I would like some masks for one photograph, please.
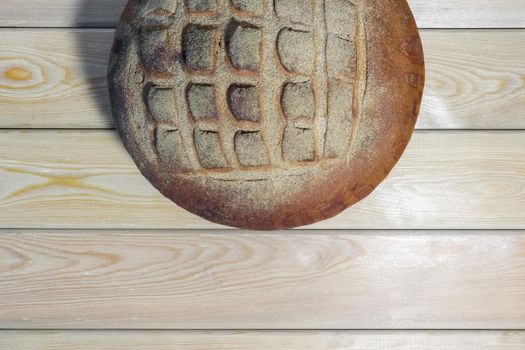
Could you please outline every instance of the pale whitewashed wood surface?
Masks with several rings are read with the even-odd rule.
[[[0,221],[3,227],[39,228],[44,227],[71,228],[212,228],[216,226],[181,209],[160,195],[139,173],[114,131],[80,131],[33,130],[29,131],[0,131]],[[417,131],[402,159],[384,183],[366,199],[334,218],[314,225],[309,228],[426,229],[462,229],[525,228],[525,131],[503,131],[499,132],[479,131]]]
[[[114,27],[126,0],[0,0],[0,111],[0,167],[0,330],[0,346],[0,350],[122,350],[215,350],[316,350],[420,350],[525,350],[525,332],[504,329],[525,330],[525,231],[509,231],[501,229],[525,230],[525,129],[525,94],[525,0],[409,0],[415,16],[421,31],[426,57],[427,84],[420,118],[417,131],[405,155],[386,181],[369,198],[335,218],[299,231],[268,233],[223,230],[178,208],[162,196],[139,174],[113,130],[74,130],[113,128],[107,95],[106,64]],[[485,129],[478,131],[454,131],[445,129]],[[317,331],[297,331],[293,329],[325,329]]]
[[[9,128],[104,128],[113,127],[107,91],[106,66],[114,30],[75,29],[0,29],[0,127]],[[417,127],[429,129],[504,129],[525,128],[525,34],[525,30],[428,30],[422,32],[426,61],[427,80],[421,113]]]
[[[125,349],[144,350],[272,350],[423,350],[523,350],[525,346],[525,332],[513,331],[343,331],[1,331],[0,336],[0,346],[10,350],[121,350]]]
[[[2,9],[0,13],[0,26],[21,27],[110,27],[115,25],[127,0],[1,0]],[[438,1],[422,0],[408,0],[418,24],[422,28],[525,28],[525,0],[442,0]]]
[[[244,232],[172,232],[146,231],[123,232],[113,231],[4,231],[0,233],[0,313],[0,328],[24,328],[242,329],[453,329],[516,329],[525,327],[525,236],[522,232],[441,232],[437,231],[409,232],[353,232],[337,231],[317,233],[310,231],[264,233]]]

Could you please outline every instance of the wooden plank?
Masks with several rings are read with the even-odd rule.
[[[525,346],[525,332],[514,331],[314,331],[143,331],[0,331],[0,347],[11,350],[97,350],[101,349],[108,350],[134,349],[141,350],[200,350],[204,349],[225,350],[278,350],[282,349],[291,350],[441,350],[522,350]]]
[[[2,29],[0,33],[2,40],[0,44],[0,128],[108,128],[113,127],[107,92],[106,65],[113,34],[113,30]],[[436,31],[422,31],[427,65],[427,84],[418,128],[435,129],[504,129],[525,128],[525,60],[525,30],[476,30]]]
[[[112,127],[112,120],[109,103],[106,74],[108,57],[111,45],[113,30],[26,29],[1,29],[0,34],[0,115],[0,127],[5,128],[103,128]]]
[[[408,0],[418,24],[422,28],[525,28],[525,0],[441,0],[437,1],[419,0]]]
[[[79,231],[38,231],[0,231],[0,328],[79,329],[405,329],[523,329],[525,322],[525,232],[464,232],[407,232],[296,231],[275,233],[231,232]]]
[[[525,66],[525,30],[441,30],[439,31],[421,31],[425,54],[427,78],[422,108],[417,127],[428,129],[525,129]]]
[[[127,0],[55,0],[51,1],[43,0],[2,0],[2,10],[0,13],[0,27],[114,27],[119,18]]]
[[[115,25],[127,0],[54,0],[50,3],[46,0],[2,0],[2,10],[0,14],[0,26],[8,27],[111,27]],[[465,0],[461,1],[453,0],[430,1],[426,0],[408,0],[418,24],[422,28],[525,28],[525,0]]]
[[[9,228],[213,228],[217,226],[186,212],[163,197],[141,176],[123,147],[116,133],[112,131],[4,131],[0,132],[0,227]],[[310,226],[317,229],[434,229],[513,229],[525,229],[525,131],[491,132],[472,131],[440,132],[422,131],[416,133],[401,161],[387,179],[372,195],[335,218]]]

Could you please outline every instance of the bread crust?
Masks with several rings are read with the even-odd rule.
[[[397,163],[409,141],[418,116],[424,85],[424,62],[422,46],[415,22],[406,0],[380,0],[352,1],[351,13],[356,13],[356,29],[339,30],[337,17],[327,19],[329,5],[337,9],[349,0],[317,0],[311,9],[314,40],[312,62],[293,54],[294,40],[303,34],[279,32],[279,41],[273,48],[263,42],[273,26],[263,9],[249,17],[250,1],[234,1],[228,5],[234,19],[243,19],[226,27],[200,26],[200,17],[217,16],[222,7],[206,9],[202,2],[161,1],[165,6],[152,7],[154,1],[130,0],[117,27],[108,72],[112,110],[121,139],[143,175],[164,195],[183,208],[212,222],[246,229],[265,230],[285,229],[314,223],[334,216],[364,198],[375,189]],[[199,55],[200,46],[211,46],[218,52],[226,45],[231,52],[229,66],[240,76],[239,83],[224,92],[219,86],[225,79],[225,66],[212,61],[221,59]],[[346,134],[342,125],[330,129],[330,122],[337,119],[337,110],[347,108],[348,99],[352,100],[351,109],[345,109],[350,116],[351,126]],[[200,79],[208,83],[188,87],[178,80],[183,70],[192,79]],[[170,124],[161,118],[177,118],[186,113],[191,114],[190,125]],[[307,83],[298,78],[303,67],[314,67]],[[246,44],[258,38],[262,43],[259,48],[260,60],[253,54],[255,46]],[[197,45],[187,43],[177,23],[186,22],[184,30]],[[272,122],[273,114],[263,112],[276,104],[280,115]],[[281,64],[277,70],[267,59],[279,54]],[[292,16],[297,9],[286,5],[280,13]],[[181,97],[176,94],[183,88],[188,106],[180,107]],[[196,14],[190,13],[193,5],[204,6],[205,10]],[[191,159],[183,145],[190,145],[195,159]],[[334,72],[349,61],[347,71]],[[321,39],[329,53],[319,50]],[[219,101],[223,93],[228,94],[227,102]],[[257,84],[243,84],[250,79],[257,79]],[[254,107],[252,99],[258,100],[260,110]],[[279,93],[267,93],[275,85]],[[170,65],[181,65],[179,72]],[[288,80],[278,80],[283,73]],[[291,144],[286,145],[288,131]],[[246,7],[235,7],[238,2]],[[262,144],[265,152],[258,150]]]

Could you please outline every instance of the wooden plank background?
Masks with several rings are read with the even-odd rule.
[[[106,67],[113,34],[113,29],[0,29],[0,72],[7,72],[15,67],[26,72],[27,79],[15,80],[0,76],[0,128],[108,128],[113,126],[107,93]],[[523,83],[525,72],[525,30],[423,30],[422,35],[425,50],[427,80],[421,115],[417,127],[427,129],[512,129],[525,127],[525,87]],[[64,105],[64,100],[71,101]]]
[[[0,178],[3,184],[0,188],[0,222],[10,228],[213,228],[218,226],[197,217],[174,205],[157,192],[139,173],[114,131],[107,131],[9,130],[0,133]],[[416,132],[407,150],[389,177],[367,198],[335,218],[310,226],[319,229],[441,229],[445,228],[456,229],[525,229],[525,131],[511,131],[424,131]]]
[[[23,328],[240,329],[513,329],[525,327],[525,236],[523,231],[509,232],[368,232],[323,231],[259,233],[248,232],[136,231],[132,232],[98,231],[17,231],[3,231],[0,252],[4,258],[0,268],[0,307],[3,328]]]
[[[127,0],[55,0],[51,1],[45,0],[2,0],[2,10],[0,14],[0,26],[9,27],[114,27]],[[442,0],[438,1],[420,0],[408,0],[418,24],[419,28],[525,28],[525,0]]]
[[[335,218],[298,231],[264,233],[225,230],[185,212],[162,197],[140,174],[123,148],[113,128],[107,96],[106,63],[114,27],[126,0],[1,0],[0,9],[0,349],[20,350],[165,349],[199,350],[206,349],[324,349],[328,350],[357,349],[525,349],[525,0],[409,0],[422,34],[426,60],[427,81],[421,116],[408,150],[387,180],[367,199]]]
[[[517,331],[437,331],[433,332],[411,331],[261,331],[254,332],[238,331],[217,332],[203,331],[52,331],[5,331],[0,333],[0,346],[10,350],[40,349],[45,350],[120,350],[124,349],[145,350],[201,350],[205,349],[222,350],[274,350],[278,349],[293,350],[411,350],[493,350],[497,349],[514,350],[522,350],[525,342],[525,333]]]

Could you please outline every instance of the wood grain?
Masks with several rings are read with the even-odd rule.
[[[427,78],[422,108],[417,127],[428,129],[525,129],[525,30],[434,30],[421,32],[425,53]]]
[[[107,89],[106,69],[112,38],[113,30],[25,29],[1,29],[0,34],[0,105],[0,128],[99,128],[112,127],[112,122]],[[16,76],[10,76],[9,71],[15,69],[27,73]]]
[[[147,350],[201,350],[205,349],[222,350],[342,350],[470,350],[522,350],[525,346],[525,332],[512,331],[341,331],[195,331],[0,331],[0,347],[11,350],[100,350],[120,350],[124,349]]]
[[[508,131],[417,131],[406,154],[385,183],[366,200],[337,217],[310,227],[315,230],[264,233],[224,230],[186,212],[159,195],[138,172],[113,131],[93,130],[0,130],[0,330],[0,345],[0,349],[86,350],[103,349],[171,350],[234,349],[340,350],[373,349],[507,349],[525,349],[525,332],[488,329],[525,329],[525,231],[500,231],[504,229],[525,229],[525,131],[509,131],[525,127],[525,0],[409,0],[420,28],[433,28],[421,31],[427,63],[427,84],[418,129],[504,129]],[[106,65],[114,27],[126,0],[1,0],[0,27],[20,27],[0,29],[0,128],[57,129],[113,129],[107,94]],[[25,330],[31,328],[59,329],[63,331]],[[216,331],[212,329],[241,329],[236,331]],[[211,329],[207,331],[187,331],[183,329]]]
[[[223,232],[87,231],[39,231],[4,231],[0,233],[0,328],[60,328],[207,329],[496,329],[519,329],[525,327],[525,232],[390,232],[298,231],[283,233]]]
[[[0,26],[9,27],[110,27],[115,25],[127,0],[54,0],[50,2],[46,0],[2,0],[2,10],[0,14]],[[453,0],[430,1],[426,0],[408,0],[418,24],[422,28],[525,28],[525,0],[465,0],[461,1]]]
[[[114,27],[119,18],[127,0],[55,0],[51,1],[43,0],[2,0],[2,10],[0,13],[0,27]]]
[[[113,31],[108,29],[101,30],[71,29],[5,29],[0,31],[0,128],[112,128],[113,124],[107,92],[106,65],[112,39]],[[426,57],[427,83],[418,128],[433,129],[504,129],[525,128],[525,34],[525,30],[468,30],[446,31],[421,31]]]
[[[188,213],[161,196],[140,174],[124,149],[116,133],[112,131],[4,131],[0,132],[0,226],[7,228],[213,228],[217,226]],[[371,196],[334,218],[309,227],[319,229],[334,228],[343,229],[432,229],[520,229],[525,228],[525,131],[493,132],[457,131],[440,132],[422,131],[416,133],[401,161],[387,179]]]
[[[441,0],[437,1],[419,0],[408,0],[415,17],[417,23],[420,28],[525,28],[525,0]]]

